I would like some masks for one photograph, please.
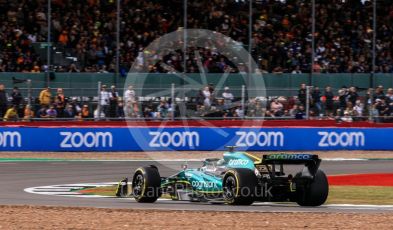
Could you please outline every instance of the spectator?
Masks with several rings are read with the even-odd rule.
[[[225,87],[224,90],[223,94],[222,92],[222,96],[224,99],[224,105],[226,105],[228,109],[229,108],[231,107],[231,103],[233,102],[234,98],[233,94],[229,91],[230,89],[229,87]]]
[[[55,100],[56,108],[58,115],[58,117],[64,117],[64,113],[65,105],[67,104],[67,100],[64,94],[64,92],[62,88],[58,88],[57,91],[57,95],[56,93]]]
[[[167,100],[161,100],[160,103],[157,108],[157,113],[155,117],[160,118],[166,118],[168,114],[169,105],[168,104],[166,101]]]
[[[211,105],[212,93],[209,87],[210,86],[206,86],[202,92],[203,98],[204,98],[203,100],[203,104],[206,108],[210,108]]]
[[[295,119],[305,119],[306,115],[306,113],[305,109],[303,105],[300,105],[298,110],[297,110],[295,115]]]
[[[345,110],[347,103],[347,93],[345,88],[341,88],[343,89],[338,90],[338,94],[339,98],[338,97],[339,103],[339,111],[341,111],[341,112]],[[342,115],[341,113],[340,115]]]
[[[358,96],[356,87],[350,87],[348,93],[347,100],[353,104],[351,105],[354,105],[358,99],[359,96]]]
[[[74,109],[73,105],[69,104],[66,107],[65,111],[64,109],[64,118],[75,118],[75,117],[77,114],[76,110]]]
[[[228,110],[227,110],[223,116],[225,118],[232,118],[239,117],[236,111],[237,108],[232,108]]]
[[[38,110],[37,114],[36,114],[38,118],[49,118],[49,116],[47,114],[47,107],[44,105],[43,104],[39,110]]]
[[[208,86],[210,93],[213,95],[215,91],[215,88],[213,83],[209,83]]]
[[[249,117],[263,117],[264,115],[263,106],[260,100],[254,98],[250,100],[247,106],[247,113]]]
[[[92,116],[90,112],[89,107],[86,103],[85,105],[83,105],[80,113],[79,114],[81,119],[87,119],[92,118]]]
[[[125,116],[128,117],[135,117],[138,115],[139,111],[136,94],[134,90],[132,85],[128,85],[127,89],[124,94],[124,98],[125,108],[124,106],[125,112]]]
[[[113,84],[111,87],[111,92],[109,94],[109,117],[113,118],[116,117],[118,101],[119,97],[119,95],[117,91],[115,86]]]
[[[100,102],[101,110],[105,115],[105,117],[108,117],[109,113],[109,104],[110,94],[111,93],[107,92],[107,88],[106,85],[102,85],[100,93]]]
[[[378,99],[380,98],[376,99],[376,105],[375,107],[378,112],[378,115],[381,117],[377,120],[381,122],[385,121],[385,117],[390,115],[390,108],[388,104],[387,104],[385,99]]]
[[[105,115],[103,111],[101,109],[99,112],[98,106],[94,111],[93,116],[94,114],[94,119],[95,121],[104,119],[105,117]]]
[[[229,109],[232,106],[226,106],[224,103],[224,98],[217,98],[216,100],[216,104],[213,108],[212,106],[212,113],[213,113],[212,117],[223,117],[224,113],[224,111]]]
[[[299,65],[298,64],[292,72],[292,74],[301,74],[302,72]]]
[[[298,91],[298,99],[301,105],[305,106],[306,104],[307,92],[306,88],[306,84],[303,83],[300,85],[300,89]]]
[[[322,109],[321,98],[321,93],[319,89],[319,87],[314,87],[311,94],[313,108],[316,115],[321,113]]]
[[[150,102],[149,104],[144,107],[143,113],[143,117],[148,118],[153,118],[157,115],[156,114],[154,111],[152,103]]]
[[[208,111],[205,107],[204,105],[199,105],[201,106],[198,106],[197,110],[195,114],[197,115],[195,116],[204,117],[207,115]],[[225,116],[226,115],[222,116],[225,117]]]
[[[8,98],[7,94],[5,90],[4,84],[1,84],[0,82],[0,114],[1,118],[2,116],[3,118],[6,113],[8,104]]]
[[[382,85],[378,86],[375,90],[375,93],[373,95],[373,103],[374,101],[374,100],[379,99],[385,99],[385,95],[383,91],[384,89]]]
[[[298,110],[298,105],[294,105],[290,110],[289,112],[289,116],[293,117],[294,118],[295,118],[297,113],[299,109]]]
[[[372,106],[374,103],[375,97],[374,99],[375,94],[374,93],[373,94],[374,90],[373,88],[369,88],[366,93],[366,101],[368,106]]]
[[[324,95],[325,105],[325,113],[328,114],[334,110],[334,103],[333,98],[334,100],[334,95],[330,86],[326,86],[325,89]]]
[[[243,118],[244,116],[244,111],[242,107],[241,106],[237,106],[235,110],[235,117],[238,117]]]
[[[75,114],[76,114],[80,113],[82,109],[78,101],[78,98],[77,97],[73,97],[69,103],[69,105],[71,105]]]
[[[274,118],[275,117],[274,114],[272,114],[270,110],[266,110],[264,116],[264,117],[269,119],[270,118]]]
[[[57,112],[54,105],[50,105],[49,109],[46,111],[46,113],[49,119],[50,118],[56,118],[57,116]]]
[[[34,112],[31,107],[31,105],[26,105],[24,111],[23,121],[31,121],[32,118],[34,118]]]
[[[81,71],[76,67],[76,65],[74,63],[70,65],[68,72],[73,73],[77,73]]]
[[[196,97],[196,101],[197,107],[203,106],[204,104],[205,97],[204,96],[203,89],[199,89],[201,90],[198,90],[198,93]]]
[[[18,87],[14,87],[13,90],[12,94],[11,92],[12,102],[11,100],[12,105],[16,105],[17,109],[22,104],[23,98],[20,92],[19,93],[19,89]]]
[[[124,118],[125,116],[125,112],[124,103],[121,99],[120,101],[119,99],[117,107],[116,116],[118,118]]]
[[[137,115],[134,110],[134,106],[132,102],[131,101],[127,101],[129,102],[126,102],[126,104],[124,108],[124,111],[125,117],[129,118],[136,117]]]
[[[17,108],[16,105],[11,105],[7,111],[6,112],[3,118],[5,122],[6,121],[17,121],[19,117],[18,114]]]
[[[388,88],[386,95],[385,95],[387,100],[390,102],[393,102],[393,88]]]
[[[49,106],[51,103],[52,97],[51,99],[52,95],[50,91],[50,87],[47,87],[43,89],[40,93],[39,97],[40,105],[43,106]]]
[[[279,102],[277,98],[275,98],[274,100],[273,98],[273,102],[270,105],[270,109],[272,114],[277,117],[278,116],[282,116],[283,114],[283,104]]]
[[[346,107],[344,111],[344,114],[347,113],[349,117],[350,116],[352,117],[357,115],[353,105],[352,102],[348,101]]]
[[[130,103],[135,103],[136,99],[136,95],[132,85],[129,85],[127,88],[127,89],[124,94],[124,99],[125,103],[132,102]]]
[[[355,103],[355,105],[353,109],[354,109],[355,113],[356,116],[361,117],[364,115],[363,112],[364,108],[364,104],[362,104],[360,100],[357,100]]]
[[[350,112],[346,111],[344,111],[344,116],[340,118],[341,121],[348,122],[352,122],[353,120],[352,115],[351,117]]]

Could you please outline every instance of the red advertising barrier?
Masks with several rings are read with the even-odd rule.
[[[361,128],[382,128],[393,127],[393,123],[377,123],[364,121],[354,122],[339,122],[332,120],[254,120],[180,120],[176,121],[127,121],[129,122],[121,121],[44,121],[22,122],[4,122],[0,123],[0,126],[7,127],[82,127],[124,127],[128,126],[133,127],[277,127],[281,128],[290,127],[335,127],[348,128],[352,127]]]

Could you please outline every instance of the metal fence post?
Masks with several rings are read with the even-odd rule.
[[[312,22],[311,41],[312,50],[311,61],[311,66],[310,73],[308,81],[308,85],[312,85],[314,72],[315,47],[315,29],[316,19],[315,21],[316,13],[315,4],[315,0],[312,0],[311,5],[312,3],[312,16],[311,14]]]
[[[31,106],[31,101],[32,95],[31,88],[32,84],[31,79],[27,79],[27,98],[28,96],[27,103],[30,108]]]
[[[377,14],[376,10],[377,6],[377,0],[374,0],[373,3],[373,28],[372,47],[372,67],[370,79],[370,86],[368,86],[374,88],[374,82],[376,63],[376,40],[377,30],[376,32],[377,26]]]
[[[52,47],[51,42],[51,1],[53,0],[48,0],[47,5],[47,30],[48,28],[47,35],[47,64],[46,81],[46,85],[47,87],[50,86],[50,75],[51,67],[50,69],[51,63],[51,51]]]
[[[101,101],[101,86],[102,84],[100,80],[98,83],[97,93],[98,97],[97,106],[97,115],[99,117],[97,117],[99,121],[101,118],[101,103],[100,105]]]
[[[188,0],[184,0],[183,5],[183,40],[184,38],[183,47],[183,74],[181,78],[180,79],[180,89],[179,96],[181,99],[181,103],[180,101],[178,106],[179,106],[180,115],[181,119],[186,118],[186,112],[187,108],[186,104],[186,100],[185,91],[186,93],[185,86],[185,81],[187,70],[187,49],[188,43],[187,45],[188,39],[187,29],[188,27]]]
[[[175,85],[173,82],[171,85],[171,106],[170,104],[171,108],[171,120],[174,120],[175,114],[175,107],[176,109],[175,101],[176,103],[175,94]]]
[[[242,85],[241,100],[241,106],[243,113],[242,118],[244,118],[245,112],[245,85]]]
[[[248,34],[249,38],[248,51],[249,52],[248,57],[248,66],[247,85],[250,86],[251,86],[251,77],[254,70],[252,68],[252,45],[253,37],[252,39],[253,19],[253,0],[250,0],[249,3],[249,29]]]
[[[311,86],[306,86],[306,117],[307,121],[309,119],[310,101],[310,90]]]
[[[115,74],[114,82],[115,86],[117,84],[117,80],[119,76],[120,64],[120,18],[120,1],[122,0],[117,0],[117,5],[116,24],[116,58],[115,63],[116,61]]]

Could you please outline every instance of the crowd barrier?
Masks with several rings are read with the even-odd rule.
[[[388,140],[393,128],[371,128],[311,127],[292,127],[280,128],[276,127],[262,128],[236,127],[162,127],[135,127],[131,128],[123,127],[45,127],[0,127],[0,151],[164,151],[168,150],[197,151],[224,150],[226,146],[238,146],[241,150],[258,151],[264,150],[275,151],[287,150],[300,151],[323,150],[393,150],[393,142]]]
[[[170,89],[172,83],[179,87],[182,83],[182,79],[174,74],[170,74],[150,73],[145,79],[143,73],[138,80],[139,74],[130,74],[129,79],[112,73],[53,73],[49,83],[52,89],[60,88],[64,88],[66,95],[71,97],[80,96],[90,97],[97,96],[98,81],[109,86],[116,85],[121,94],[124,86],[130,83],[136,88],[144,88],[138,96],[144,96],[155,93],[166,89]],[[360,94],[363,94],[367,88],[375,86],[382,85],[389,89],[393,84],[393,74],[377,73],[373,75],[366,73],[360,73],[314,74],[309,83],[309,74],[292,74],[288,73],[282,74],[269,74],[262,74],[267,96],[292,96],[297,95],[297,91],[301,83],[306,83],[323,88],[329,84],[334,89],[338,89],[344,86],[358,86]],[[4,83],[7,89],[17,86],[22,89],[28,88],[26,83],[15,83],[14,79],[24,80],[31,79],[32,95],[37,96],[42,89],[47,83],[47,75],[44,73],[0,73],[0,83]],[[230,87],[236,97],[240,97],[241,90],[233,90],[246,83],[243,76],[239,74],[230,74],[222,83],[226,86]],[[187,78],[200,83],[207,81],[203,77],[207,78],[209,83],[215,85],[222,80],[222,74],[217,74],[211,73],[204,75],[188,73]],[[196,92],[191,91],[189,96],[194,96]],[[22,90],[22,94],[27,96],[26,91]],[[199,86],[194,90],[199,90]],[[250,90],[251,86],[246,88]],[[157,96],[162,96],[158,93]],[[259,77],[259,75],[253,77]]]

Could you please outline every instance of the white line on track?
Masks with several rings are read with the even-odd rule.
[[[323,161],[366,161],[369,159],[361,158],[322,158]]]
[[[88,195],[79,193],[75,190],[84,188],[95,187],[100,187],[113,185],[117,185],[117,182],[104,182],[100,183],[78,183],[74,184],[52,185],[36,187],[32,187],[24,189],[25,192],[29,193],[45,195],[62,196],[68,197],[91,198],[101,198],[120,199],[112,196]],[[329,209],[342,210],[372,210],[389,211],[393,211],[393,205],[373,205],[363,204],[359,205],[351,204],[328,204],[321,206]],[[265,202],[263,203],[258,203],[252,204],[255,206],[271,206],[282,207],[289,204]],[[159,201],[166,202],[171,202],[171,200],[169,199],[160,198]],[[133,198],[120,198],[122,199],[133,200]],[[290,207],[296,207],[296,205],[290,205]]]

